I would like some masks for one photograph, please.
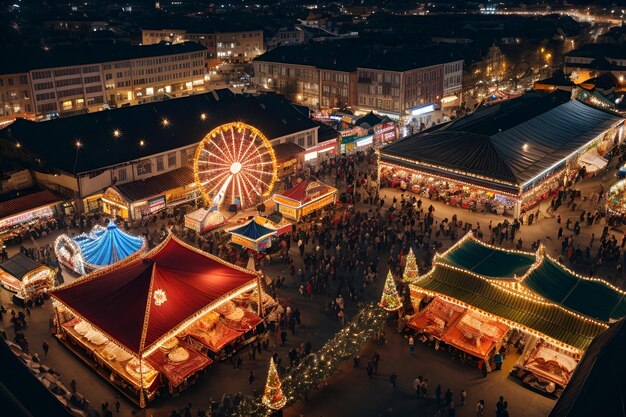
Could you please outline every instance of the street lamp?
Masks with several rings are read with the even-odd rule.
[[[119,129],[115,129],[113,132],[113,136],[117,138],[121,136],[121,133]]]
[[[82,143],[79,141],[81,140],[76,140],[75,145],[76,150],[75,154],[75,158],[74,167],[73,173],[76,174],[77,162],[78,155],[80,147],[82,146]]]

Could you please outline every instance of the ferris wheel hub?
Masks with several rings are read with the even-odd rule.
[[[231,164],[230,169],[230,170],[233,175],[235,175],[239,173],[242,167],[242,164],[239,162],[235,162]]]

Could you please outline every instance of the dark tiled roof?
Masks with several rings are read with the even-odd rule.
[[[26,195],[17,197],[9,200],[0,202],[0,219],[4,218],[28,211],[58,203],[64,200],[62,197],[49,190],[41,190]]]
[[[407,158],[415,162],[402,162],[434,174],[472,182],[478,185],[517,194],[520,186],[531,180],[623,120],[618,114],[592,107],[575,100],[562,101],[561,97],[570,97],[568,92],[557,90],[544,96],[532,93],[485,108],[470,115],[447,124],[439,129],[410,136],[381,148],[381,159],[393,163],[399,162],[398,158]],[[495,180],[496,184],[488,184],[483,181]],[[503,181],[511,185],[497,183]]]
[[[24,275],[33,270],[44,265],[36,261],[20,252],[18,252],[6,261],[0,264],[0,268],[15,277],[21,281]]]
[[[439,45],[422,47],[408,48],[384,49],[373,54],[362,62],[358,68],[387,70],[400,72],[420,68],[462,60],[462,56],[456,54],[453,49]]]
[[[194,181],[193,170],[189,167],[183,167],[145,179],[133,181],[112,186],[129,202],[141,201],[151,197],[160,195],[167,191],[192,184]]]
[[[379,116],[370,111],[371,112],[362,117],[355,122],[355,126],[360,126],[364,124],[367,124],[370,128],[385,121],[385,119],[389,120],[389,119],[385,117]]]
[[[42,122],[36,122],[19,119],[8,127],[0,131],[0,138],[15,142],[19,141],[22,149],[41,156],[43,165],[32,167],[38,169],[59,169],[73,174],[76,155],[74,144],[78,138],[82,142],[76,167],[77,173],[95,170],[153,154],[165,152],[198,143],[209,131],[222,124],[237,121],[248,123],[263,132],[269,140],[318,127],[315,123],[300,112],[282,96],[273,94],[255,96],[236,94],[224,89],[204,94],[99,112]],[[142,139],[146,142],[141,152],[138,143]],[[117,138],[112,134],[117,129],[122,134]],[[168,119],[168,126],[163,126],[163,119]],[[207,117],[202,121],[201,114]]]
[[[193,42],[182,43],[170,45],[165,43],[143,46],[123,44],[98,45],[98,47],[88,46],[64,45],[55,46],[46,51],[41,48],[0,48],[0,55],[13,58],[0,60],[0,74],[8,74],[26,72],[30,70],[52,68],[67,66],[126,60],[130,59],[169,55],[207,50],[204,46]]]
[[[540,80],[536,81],[535,84],[543,85],[564,86],[573,86],[575,85],[570,78],[566,76],[561,72],[553,75],[553,76]]]
[[[597,43],[599,44],[586,44],[564,55],[572,57],[603,58],[626,58],[626,48],[620,45]]]
[[[319,125],[318,134],[318,143],[324,142],[330,140],[336,140],[339,135],[339,131],[332,127],[324,123],[318,122],[316,123]]]
[[[305,149],[297,144],[292,142],[287,142],[273,146],[274,153],[277,161],[281,162],[289,159],[304,151]]]

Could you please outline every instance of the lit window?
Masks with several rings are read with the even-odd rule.
[[[146,95],[153,95],[154,93],[154,89],[153,87],[149,87],[147,88],[146,89]]]
[[[63,111],[64,110],[71,110],[73,107],[72,101],[64,101],[62,104]]]

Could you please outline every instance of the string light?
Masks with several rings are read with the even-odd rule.
[[[115,129],[113,132],[113,136],[117,138],[121,136],[121,133],[119,129]]]

